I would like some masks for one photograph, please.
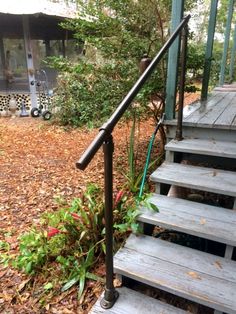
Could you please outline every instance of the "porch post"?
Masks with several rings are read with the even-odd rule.
[[[51,40],[47,39],[45,41],[46,57],[51,56],[51,52],[50,41]]]
[[[234,68],[235,62],[236,46],[236,23],[235,26],[233,40],[233,45],[231,53],[230,68],[229,74],[230,80],[231,83],[233,81],[233,77],[235,66]]]
[[[62,52],[64,59],[66,56],[66,52],[65,39],[62,39]]]
[[[30,92],[31,104],[32,108],[37,107],[37,97],[36,92],[35,75],[35,71],[33,61],[33,57],[31,43],[29,25],[29,19],[27,15],[22,15],[23,24],[24,42],[25,48],[27,67],[28,77]]]
[[[180,36],[179,36],[172,45],[169,50],[168,57],[167,79],[166,90],[166,103],[165,116],[167,120],[175,118],[175,106],[176,102],[177,84],[178,65],[180,46]],[[185,0],[172,0],[172,4],[171,27],[171,34],[174,31],[181,21],[183,17],[184,5]]]
[[[229,0],[228,14],[226,26],[225,33],[224,43],[223,54],[222,58],[220,76],[219,84],[221,87],[224,83],[225,79],[225,70],[227,62],[227,55],[229,44],[231,27],[231,23],[233,14],[234,4],[235,1],[233,0]]]
[[[3,68],[3,72],[4,72],[5,66],[6,62],[5,64],[5,57],[4,44],[2,34],[0,34],[0,51],[1,63]]]
[[[211,4],[209,21],[208,28],[208,34],[206,47],[205,58],[204,70],[203,77],[201,95],[201,101],[207,100],[209,81],[210,77],[211,63],[213,47],[215,30],[216,22],[217,8],[218,4],[218,0],[211,0]]]

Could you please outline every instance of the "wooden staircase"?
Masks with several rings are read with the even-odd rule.
[[[221,313],[236,314],[236,261],[232,260],[234,249],[236,245],[236,210],[192,201],[183,198],[166,196],[171,185],[190,189],[197,192],[202,191],[224,196],[231,199],[232,207],[236,208],[236,172],[222,169],[178,163],[174,162],[177,154],[197,155],[206,156],[207,161],[219,156],[229,160],[236,160],[236,142],[205,139],[195,139],[189,138],[179,142],[172,140],[166,145],[167,159],[151,176],[151,180],[156,184],[156,193],[151,197],[151,202],[157,205],[160,213],[152,212],[146,208],[141,208],[141,214],[137,220],[143,225],[144,234],[138,236],[131,234],[124,247],[119,250],[114,258],[114,272],[124,278],[129,278],[139,283],[147,285],[208,307],[212,313]],[[157,300],[126,287],[119,288],[120,297],[111,310],[102,310],[98,301],[91,313],[133,314],[144,313],[162,314],[187,312]],[[171,242],[150,236],[152,227],[157,226],[165,229],[217,242],[219,247],[225,246],[224,256],[217,255]]]

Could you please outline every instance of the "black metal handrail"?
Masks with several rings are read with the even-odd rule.
[[[113,142],[112,131],[118,122],[155,69],[157,65],[184,28],[186,28],[191,15],[187,15],[182,21],[146,69],[114,112],[108,120],[100,129],[98,134],[76,164],[76,167],[82,170],[86,168],[98,150],[103,144],[104,157],[105,189],[105,213],[106,245],[106,284],[104,297],[101,302],[101,306],[106,309],[112,307],[118,297],[118,294],[113,285],[113,209],[113,174],[112,169],[113,165],[112,162],[114,146]],[[186,49],[184,49],[186,42],[182,46],[182,54],[186,59]],[[186,70],[182,70],[181,74],[181,78],[183,78]],[[183,92],[184,79],[181,80],[182,92]],[[182,61],[181,65],[185,67],[185,60]],[[183,94],[182,97],[182,103],[183,101]]]

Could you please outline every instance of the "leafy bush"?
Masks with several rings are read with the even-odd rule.
[[[50,60],[52,65],[56,67],[64,62],[64,72],[59,76],[58,83],[58,89],[55,101],[57,108],[57,117],[60,123],[64,125],[70,124],[68,125],[80,126],[84,125],[93,126],[98,126],[114,111],[124,96],[132,86],[133,80],[138,78],[138,72],[131,62],[127,60],[124,64],[120,64],[115,61],[102,65],[97,65],[81,61],[78,65],[74,66],[64,59],[64,61],[54,58]],[[142,107],[139,111],[144,110]]]
[[[140,75],[140,61],[145,54],[153,58],[169,37],[169,26],[171,7],[171,1],[154,1],[150,0],[136,1],[130,0],[112,1],[108,0],[100,1],[93,0],[84,2],[79,0],[80,14],[81,18],[75,19],[62,23],[63,27],[73,31],[80,45],[83,41],[85,55],[78,57],[78,64],[72,65],[64,58],[49,58],[49,64],[60,72],[60,77],[58,83],[58,91],[55,103],[57,107],[57,118],[60,123],[78,126],[86,125],[93,126],[98,126],[108,118],[128,92]],[[139,104],[139,114],[144,114],[152,113],[148,105],[159,95],[164,99],[165,91],[167,55],[162,59],[155,72],[140,92],[136,99]],[[194,47],[194,54],[190,54],[190,68],[194,75],[198,74],[200,63],[202,59],[202,53],[198,47]],[[187,10],[196,5],[191,1],[186,1],[185,5]]]
[[[95,126],[101,123],[111,114],[133,85],[140,75],[139,63],[144,54],[148,54],[152,59],[157,53],[168,36],[168,27],[170,12],[170,1],[140,1],[124,0],[117,2],[107,0],[102,2],[92,1],[87,2],[79,1],[80,6],[85,15],[95,17],[90,19],[80,18],[63,23],[63,27],[75,31],[75,37],[84,43],[85,56],[81,56],[76,66],[61,58],[51,58],[49,64],[58,70],[61,74],[58,84],[58,94],[56,100],[59,122],[79,126],[86,124]],[[164,59],[148,82],[137,97],[137,101],[141,104],[139,114],[151,112],[147,105],[156,93],[164,94],[164,89],[166,77],[166,59]]]

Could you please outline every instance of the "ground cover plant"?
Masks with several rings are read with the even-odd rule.
[[[28,274],[32,275],[38,272],[44,272],[44,269],[50,268],[52,263],[59,269],[58,276],[59,284],[64,283],[61,289],[63,293],[75,284],[79,283],[78,299],[80,298],[84,290],[86,278],[94,280],[104,280],[89,271],[102,256],[105,252],[104,237],[104,212],[103,195],[101,189],[97,186],[93,184],[89,184],[82,196],[73,200],[70,206],[60,206],[59,210],[46,212],[42,215],[39,226],[32,226],[29,231],[19,237],[19,255],[15,256],[11,263],[15,267],[19,268]],[[115,223],[114,227],[117,231],[114,239],[117,245],[125,238],[121,235],[133,229],[137,231],[137,226],[135,219],[138,213],[131,202],[127,202],[127,196],[124,203],[124,191],[119,191],[114,201]],[[53,285],[46,285],[47,289],[52,289]]]

